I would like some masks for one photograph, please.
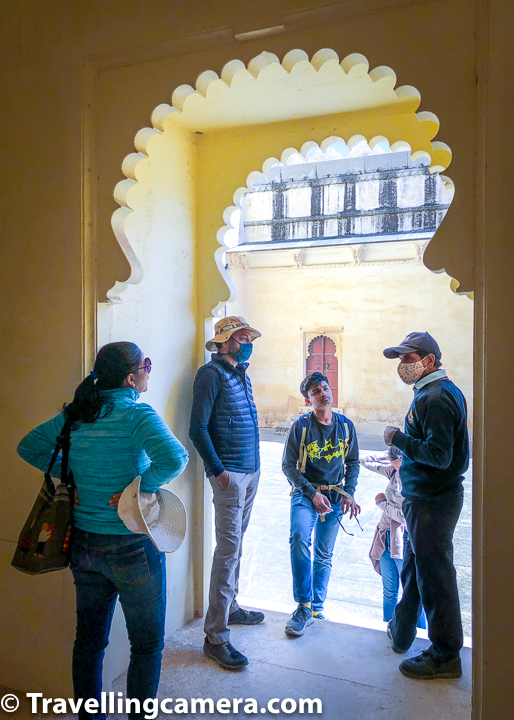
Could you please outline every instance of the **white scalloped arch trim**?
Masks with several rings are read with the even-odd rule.
[[[300,49],[292,49],[280,60],[275,54],[265,51],[253,58],[247,65],[239,59],[229,61],[223,68],[219,76],[213,69],[202,72],[196,79],[195,88],[189,85],[180,85],[173,91],[170,104],[164,103],[157,106],[151,114],[152,127],[143,128],[137,133],[134,143],[136,151],[126,156],[122,165],[122,171],[126,178],[117,184],[114,191],[114,197],[120,208],[114,212],[111,221],[114,234],[130,265],[131,271],[129,278],[123,282],[116,281],[115,285],[106,293],[112,303],[121,303],[121,294],[129,285],[139,283],[143,276],[143,269],[129,241],[127,230],[127,222],[134,209],[133,199],[136,193],[141,163],[148,161],[149,149],[153,138],[163,132],[166,120],[172,113],[183,113],[192,101],[198,102],[200,98],[207,99],[217,86],[230,87],[278,71],[292,75],[303,73],[318,73],[321,81],[326,74],[337,72],[342,80],[350,82],[365,79],[381,90],[394,92],[395,102],[401,103],[412,98],[419,103],[421,97],[419,91],[414,87],[406,85],[395,89],[396,75],[390,67],[380,66],[370,70],[367,58],[360,53],[352,53],[340,61],[337,53],[333,49],[325,48],[315,53],[310,60],[306,52]],[[391,150],[408,149],[414,161],[422,156],[430,159],[430,172],[442,172],[451,163],[451,150],[444,142],[431,141],[431,152],[421,151],[412,151],[409,144],[400,141],[392,145]],[[424,111],[415,114],[420,123],[427,123],[430,137],[435,137],[439,128],[439,119],[432,113]],[[221,246],[216,252],[216,262],[221,272],[222,256],[226,248]],[[262,173],[266,173],[269,168],[278,159],[270,158],[263,163]],[[249,188],[261,172],[250,173],[247,183]],[[381,135],[370,139],[369,144],[386,140]],[[357,135],[348,139],[347,144],[365,139]],[[234,193],[234,204],[238,204],[236,200],[243,187]],[[290,147],[282,153],[282,159],[287,152],[299,152]],[[306,152],[306,146],[313,147],[312,142],[302,146],[300,152]],[[321,145],[322,149],[324,144],[336,141],[328,137]],[[218,239],[222,238],[224,228],[220,228]],[[223,268],[222,275],[227,283],[227,277]]]
[[[218,268],[231,292],[228,300],[220,302],[213,310],[213,315],[219,314],[227,304],[235,301],[237,297],[235,288],[225,268],[224,261],[224,255],[227,250],[233,250],[234,246],[226,244],[227,235],[239,232],[238,214],[242,207],[242,200],[245,193],[252,189],[255,183],[267,176],[271,167],[278,164],[284,166],[292,155],[299,154],[305,159],[310,150],[318,148],[326,152],[330,146],[336,143],[344,143],[351,149],[364,140],[372,150],[379,143],[390,142],[383,136],[375,136],[369,141],[361,134],[350,137],[346,142],[341,136],[329,136],[319,144],[313,141],[306,141],[299,150],[293,147],[286,148],[282,153],[280,159],[273,157],[268,158],[263,162],[262,171],[253,171],[248,175],[245,187],[238,188],[233,194],[233,205],[228,206],[223,213],[223,220],[225,224],[217,230],[217,240],[221,247],[215,251],[215,258]],[[413,161],[423,158],[429,158],[428,153],[423,151],[413,152],[409,144],[403,141],[399,141],[390,146],[391,152],[408,151]],[[455,190],[454,182],[448,177],[440,175],[446,189]],[[451,289],[456,291],[456,281],[452,279]]]

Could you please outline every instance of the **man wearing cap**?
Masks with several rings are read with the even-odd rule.
[[[414,386],[414,398],[406,417],[405,432],[389,425],[384,432],[385,444],[397,446],[404,453],[401,468],[403,507],[409,534],[401,576],[404,593],[387,628],[394,652],[403,653],[409,649],[416,635],[416,623],[424,606],[428,622],[428,633],[432,644],[427,651],[401,662],[400,670],[405,676],[417,679],[458,678],[462,675],[460,653],[463,643],[463,635],[455,568],[453,564],[453,533],[463,505],[463,475],[469,466],[469,451],[466,401],[461,391],[447,376],[441,365],[441,352],[435,339],[428,332],[412,332],[397,346],[383,351],[386,358],[399,358],[398,374],[404,383]]]
[[[237,602],[239,572],[243,537],[247,528],[260,474],[258,419],[250,381],[246,371],[252,350],[252,341],[262,335],[241,317],[230,316],[215,323],[215,337],[206,343],[206,348],[214,353],[211,360],[199,369],[194,382],[192,411],[189,435],[202,459],[212,488],[215,513],[216,543],[211,573],[208,609],[204,626],[205,634],[204,653],[225,669],[240,669],[248,664],[248,659],[231,645],[228,626],[232,624],[254,625],[264,621],[264,613],[241,609]]]

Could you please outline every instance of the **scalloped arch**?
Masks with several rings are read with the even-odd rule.
[[[232,248],[226,244],[227,237],[237,231],[238,223],[232,221],[238,215],[242,208],[242,199],[246,192],[252,189],[253,185],[266,176],[272,165],[286,165],[289,158],[294,154],[299,154],[306,158],[309,151],[314,148],[320,148],[324,153],[333,144],[343,142],[351,149],[361,142],[366,141],[370,148],[376,147],[379,142],[390,142],[383,136],[375,136],[368,141],[362,134],[351,136],[346,142],[343,137],[335,136],[327,137],[319,144],[314,141],[306,141],[299,150],[289,147],[284,150],[279,161],[272,156],[263,162],[262,171],[253,171],[248,175],[245,187],[238,188],[234,193],[233,204],[225,208],[223,215],[224,225],[219,228],[216,235],[220,247],[215,252],[215,258],[219,271],[222,275],[230,291],[230,297],[225,301],[220,301],[212,311],[214,315],[219,314],[225,305],[236,300],[236,290],[225,268],[223,259],[226,251]],[[413,152],[409,144],[402,141],[389,146],[392,152],[403,151],[408,151],[413,161],[423,158],[430,158],[429,154],[423,151]],[[455,187],[453,181],[447,176],[439,175],[447,189],[454,191]],[[455,293],[459,285],[458,281],[452,278],[450,286]]]
[[[140,186],[148,175],[148,164],[153,145],[163,133],[176,129],[202,134],[253,125],[355,112],[363,110],[372,111],[387,107],[400,114],[412,114],[417,120],[412,127],[410,142],[395,139],[390,150],[406,149],[416,159],[423,157],[429,159],[431,172],[441,172],[451,163],[451,151],[445,143],[434,140],[439,128],[439,121],[434,114],[426,111],[416,112],[422,99],[417,89],[407,85],[396,88],[396,75],[391,68],[383,65],[370,70],[367,58],[360,53],[352,53],[341,60],[335,50],[323,47],[310,58],[304,50],[292,49],[280,60],[275,54],[265,51],[253,58],[247,65],[237,58],[226,63],[219,74],[209,69],[199,74],[194,86],[183,84],[174,89],[170,103],[159,104],[151,114],[152,127],[142,128],[134,139],[135,150],[124,158],[122,169],[125,178],[116,185],[114,196],[120,208],[114,212],[111,222],[114,234],[130,265],[130,277],[124,282],[117,281],[106,295],[112,303],[121,302],[121,294],[129,285],[139,283],[143,276],[143,268],[131,244],[131,234],[144,223],[143,196]],[[324,151],[334,142],[341,142],[343,137],[331,136],[319,144],[312,141],[305,142],[300,149],[286,148],[279,159],[271,157],[263,162],[262,171],[254,171],[247,177],[247,187],[236,190],[233,200],[236,210],[245,191],[276,162],[286,162],[292,153],[305,154],[316,146]],[[220,246],[215,253],[216,264],[233,293],[221,260],[225,250],[224,239],[233,228],[229,222],[233,214],[227,207],[225,225],[216,233]],[[366,138],[362,135],[354,134],[345,141],[349,147]],[[369,145],[387,140],[383,135],[375,135],[369,141]],[[216,311],[225,305],[225,301],[218,304]],[[262,103],[263,94],[271,100]]]

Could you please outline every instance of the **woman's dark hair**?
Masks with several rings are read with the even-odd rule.
[[[113,398],[103,394],[103,391],[119,388],[129,373],[135,371],[141,363],[143,358],[143,353],[136,344],[128,342],[115,342],[103,346],[98,352],[92,373],[85,378],[75,390],[73,402],[63,405],[64,414],[75,423],[91,423],[98,419],[104,409],[104,417],[112,412],[114,404]]]

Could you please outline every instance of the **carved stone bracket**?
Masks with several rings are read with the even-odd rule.
[[[249,269],[249,265],[247,256],[242,253],[233,253],[228,256],[229,257],[228,264],[229,267],[236,267],[245,270],[245,271]]]
[[[357,265],[361,264],[362,256],[362,247],[363,246],[360,245],[356,246],[352,246],[351,249],[354,260],[355,265]]]
[[[293,253],[293,259],[296,265],[297,270],[298,269],[304,266],[304,261],[303,254],[301,250],[297,251],[299,252]]]

